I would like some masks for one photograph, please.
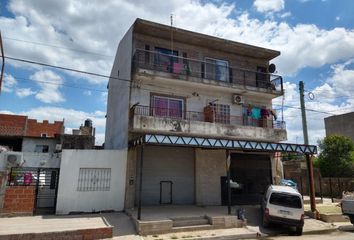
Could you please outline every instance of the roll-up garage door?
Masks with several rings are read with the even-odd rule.
[[[144,148],[143,169],[142,205],[174,204],[194,204],[194,188],[195,186],[194,181],[195,177],[194,148],[157,146],[148,146]]]

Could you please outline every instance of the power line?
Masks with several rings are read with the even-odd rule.
[[[61,46],[53,45],[45,43],[31,41],[20,39],[8,37],[3,37],[4,39],[13,41],[22,42],[30,44],[38,45],[48,47],[63,49],[78,52],[88,54],[96,55],[104,57],[112,57],[114,56],[106,55],[89,51],[72,48],[65,47]]]
[[[110,76],[96,73],[92,72],[84,71],[71,68],[64,67],[52,65],[52,64],[43,63],[29,60],[5,56],[5,58],[12,60],[17,61],[33,64],[34,64],[47,67],[55,68],[67,71],[70,71],[78,73],[90,75],[105,78],[128,82],[131,83],[131,81],[132,80],[115,77]],[[322,111],[317,110],[313,109],[308,109],[307,107],[306,111],[321,113],[330,115],[334,115],[333,113]],[[274,104],[272,105],[278,106],[282,106],[287,108],[300,109],[302,108],[298,107],[285,105]],[[142,89],[150,91],[152,89],[145,89],[140,87],[140,89]],[[157,86],[155,85],[150,85],[153,86]]]

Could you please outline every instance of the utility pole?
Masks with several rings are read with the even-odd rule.
[[[315,218],[317,218],[316,209],[315,197],[314,180],[313,168],[312,159],[310,155],[306,153],[306,158],[308,174],[309,190],[310,197],[311,211],[315,213]],[[302,117],[303,134],[304,138],[304,144],[307,145],[309,144],[308,139],[308,135],[307,124],[305,107],[304,96],[304,85],[303,81],[299,82],[300,102]]]
[[[299,83],[300,101],[301,110],[302,118],[303,134],[304,140],[304,144],[308,145],[309,144],[308,139],[308,135],[307,124],[305,108],[304,95],[304,85],[303,81],[300,81]]]

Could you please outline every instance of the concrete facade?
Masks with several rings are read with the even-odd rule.
[[[195,152],[195,161],[196,169],[195,167],[196,189],[196,205],[221,205],[221,195],[220,176],[226,176],[226,150],[196,149]]]
[[[354,112],[353,112],[345,114],[328,117],[324,119],[325,124],[326,136],[335,135],[342,135],[346,136],[350,138],[354,141]]]
[[[277,125],[275,111],[272,106],[272,99],[283,95],[283,89],[271,82],[273,75],[267,72],[271,60],[280,55],[280,52],[222,39],[180,29],[173,29],[174,33],[173,49],[171,49],[171,27],[139,19],[138,18],[119,43],[108,86],[108,95],[105,149],[127,149],[129,140],[146,133],[202,137],[270,142],[279,142],[287,139],[285,124]],[[193,196],[194,204],[203,205],[221,205],[222,200],[221,177],[226,177],[226,150],[197,149],[185,147],[159,146],[145,146],[141,155],[141,147],[129,149],[127,156],[127,170],[125,192],[125,208],[132,208],[138,204],[139,187],[142,187],[143,205],[158,204],[158,198],[161,190],[159,182],[173,180],[173,188],[179,190],[179,195],[188,200]],[[180,115],[170,117],[170,107],[167,115],[156,115],[156,109],[166,108],[155,103],[156,98],[171,100],[177,102]],[[217,105],[224,110],[220,115],[226,116],[226,120],[210,121],[206,120],[204,108]],[[274,113],[273,116],[265,114],[253,118],[264,122],[250,123],[248,108],[259,108]],[[213,67],[218,68],[219,65],[207,63],[209,60],[222,62],[227,65],[223,73],[225,79],[218,79],[216,70],[211,78],[207,76]],[[278,163],[272,160],[272,169],[266,168],[270,181],[276,180]],[[139,186],[140,168],[143,172],[142,186]],[[235,95],[241,96],[241,102],[235,102]],[[159,65],[160,58],[170,59]],[[259,73],[264,73],[262,81],[259,77]],[[177,182],[184,182],[179,187]],[[190,179],[188,183],[181,180]],[[139,166],[142,158],[143,166]],[[278,80],[283,81],[279,75]]]
[[[128,142],[128,134],[130,99],[130,89],[131,69],[132,61],[131,63],[133,48],[132,44],[133,38],[133,27],[131,27],[122,39],[119,44],[108,85],[107,119],[106,120],[105,145],[105,149],[123,149],[127,148]]]
[[[63,150],[62,155],[61,167],[59,182],[56,214],[67,214],[71,212],[94,212],[108,210],[120,211],[124,209],[124,200],[126,180],[127,151],[123,150]],[[89,175],[83,179],[79,179],[80,169],[89,169],[91,173],[95,170],[100,169],[110,169],[110,176],[101,180],[96,173]],[[80,181],[86,181],[88,185],[91,181],[92,188],[80,190],[79,185]],[[104,183],[108,184],[110,188],[103,190],[100,188],[95,188],[95,184],[99,185]]]

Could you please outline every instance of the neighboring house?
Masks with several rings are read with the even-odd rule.
[[[276,113],[272,105],[272,100],[284,94],[281,77],[270,73],[274,71],[274,65],[270,65],[270,61],[281,54],[280,52],[223,39],[138,19],[137,19],[120,42],[118,48],[109,83],[105,145],[105,149],[128,149],[127,178],[125,207],[130,208],[138,204],[140,175],[142,175],[141,205],[178,204],[219,205],[226,203],[226,160],[229,153],[231,158],[230,171],[232,181],[238,183],[239,188],[232,191],[232,203],[258,203],[261,195],[269,184],[274,182],[279,171],[274,152],[260,151],[266,145],[274,150],[277,143],[287,139],[285,123],[276,118]],[[233,140],[240,140],[240,144],[255,150],[229,150]],[[142,147],[137,145],[149,142],[157,143]],[[250,141],[264,142],[254,147]],[[143,135],[141,140],[133,141]]]
[[[325,124],[326,136],[335,135],[341,135],[346,136],[350,138],[354,141],[354,112],[350,112],[352,113],[349,113],[338,115],[328,117],[324,119]]]

